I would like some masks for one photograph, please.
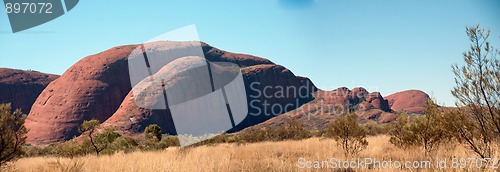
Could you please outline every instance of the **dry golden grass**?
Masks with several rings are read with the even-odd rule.
[[[98,171],[113,172],[152,171],[228,171],[330,171],[334,169],[302,169],[298,168],[298,161],[300,157],[310,161],[316,160],[323,161],[328,161],[332,158],[345,159],[341,151],[337,149],[335,141],[328,139],[313,138],[299,141],[267,142],[240,145],[234,144],[220,144],[213,146],[203,146],[191,148],[169,148],[163,151],[149,152],[118,153],[113,155],[96,156],[92,155],[70,159],[68,158],[46,157],[23,158],[9,164],[9,170],[25,172],[32,171],[77,171],[94,172]],[[378,160],[391,160],[410,161],[444,159],[451,161],[450,157],[475,157],[475,155],[469,152],[462,146],[458,146],[451,143],[437,151],[432,157],[426,158],[419,149],[405,150],[398,149],[388,142],[389,136],[376,136],[368,138],[369,144],[367,149],[360,153],[356,158],[374,158]],[[446,170],[439,170],[438,168],[426,169],[354,169],[358,171],[454,171],[449,166]],[[455,171],[479,171],[468,169],[459,169]],[[448,166],[452,163],[447,162]]]

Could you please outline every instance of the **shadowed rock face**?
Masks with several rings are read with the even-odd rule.
[[[265,101],[271,105],[278,104],[283,107],[287,104],[291,105],[288,110],[292,110],[296,108],[298,101],[298,106],[313,99],[311,93],[305,89],[301,90],[302,92],[291,90],[283,94],[288,94],[289,96],[270,98],[266,98],[262,96],[258,98],[252,98],[250,93],[257,90],[252,90],[249,83],[258,82],[260,86],[253,89],[257,89],[262,92],[261,88],[268,87],[267,92],[272,93],[277,92],[277,88],[289,86],[300,87],[306,87],[309,83],[309,91],[317,89],[307,78],[297,77],[283,67],[278,65],[257,65],[251,68],[244,68],[242,72],[247,91],[247,100],[249,105],[253,101]],[[115,126],[118,131],[129,134],[136,134],[142,132],[147,125],[155,123],[162,127],[162,132],[171,134],[175,132],[171,119],[170,112],[166,110],[149,110],[138,107],[131,92],[125,99],[125,100],[116,113],[103,124],[105,126]],[[258,114],[256,115],[248,115],[243,121],[229,132],[238,131],[249,126],[257,124],[285,112],[284,112],[273,113],[270,106],[264,107],[260,104],[254,104],[254,108],[249,107],[249,114]],[[305,97],[299,97],[300,93]],[[268,112],[268,115],[264,114],[264,111]],[[186,79],[182,77],[178,79]],[[259,113],[259,108],[261,112]]]
[[[291,71],[280,65],[274,65],[264,64],[244,68],[242,69],[247,95],[247,99],[249,107],[249,114],[244,121],[228,132],[233,132],[241,130],[245,128],[265,121],[274,117],[295,109],[308,102],[314,99],[313,94],[317,89],[313,83],[307,78],[295,76]]]
[[[389,102],[390,108],[395,111],[405,111],[409,113],[416,113],[421,114],[424,112],[427,100],[429,99],[429,95],[422,91],[418,90],[408,90],[406,91],[398,92],[385,97]]]
[[[241,68],[247,94],[247,101],[249,105],[249,115],[239,124],[228,132],[238,131],[249,126],[257,124],[293,109],[309,101],[313,98],[311,93],[317,90],[317,89],[308,78],[296,76],[287,69],[282,66],[271,64],[262,64]],[[127,134],[135,134],[140,133],[150,124],[157,124],[162,128],[162,132],[170,134],[176,134],[170,111],[166,110],[150,110],[139,107],[132,91],[125,99],[120,107],[113,116],[102,125],[106,127],[113,126],[120,132]],[[166,91],[177,82],[182,82],[182,80],[189,80],[189,77],[181,75],[177,75],[170,77],[164,77],[166,84]],[[154,75],[160,75],[164,72],[172,71],[176,71],[175,66],[168,65]],[[289,109],[284,109],[280,111],[276,110],[272,112],[271,105],[278,105],[282,107],[288,105]],[[302,89],[292,89],[284,90],[280,89],[285,87],[294,88],[304,88]],[[261,102],[266,102],[271,106],[263,106]],[[264,96],[264,90],[268,94],[273,96],[268,97]],[[276,96],[277,92],[281,92],[284,94]],[[252,104],[252,100],[258,102]],[[251,83],[255,83],[253,88]]]
[[[329,91],[319,90],[313,94],[315,99],[302,105],[298,108],[259,124],[246,128],[241,132],[249,132],[262,129],[275,128],[280,126],[290,119],[298,120],[303,123],[306,128],[310,130],[314,129],[321,130],[326,128],[333,121],[341,115],[347,112],[353,112],[358,114],[358,120],[362,122],[370,120],[380,123],[385,123],[393,121],[397,118],[397,114],[390,107],[390,99],[389,101],[383,98],[379,92],[369,92],[365,89],[360,87],[350,90],[346,87],[342,87],[337,89]],[[419,96],[408,96],[403,94],[400,101],[418,102],[427,95],[421,91],[412,90],[404,92],[411,93],[418,93]],[[417,100],[411,100],[415,98]]]
[[[114,126],[123,133],[140,133],[148,124],[159,124],[165,133],[169,133],[174,129],[169,119],[169,112],[164,110],[148,110],[137,106],[131,91],[128,63],[128,56],[139,45],[128,45],[113,48],[97,54],[86,57],[75,64],[44,90],[36,101],[26,121],[26,127],[30,129],[27,135],[27,143],[40,143],[67,140],[79,135],[78,127],[84,120],[97,119],[105,126]],[[202,42],[202,48],[207,60],[214,62],[233,62],[243,68],[243,75],[245,84],[256,81],[262,82],[263,86],[269,85],[273,86],[302,85],[308,84],[316,89],[308,79],[303,77],[297,77],[287,69],[268,60],[250,55],[231,53],[214,48]],[[193,45],[189,42],[155,42],[146,47],[153,47],[156,54],[162,51],[175,51],[182,54],[182,49]],[[254,119],[245,119],[238,127],[243,127],[255,124],[271,118],[271,116]],[[281,99],[268,100],[272,102],[281,103],[296,102],[296,98],[285,97]],[[298,99],[299,104],[306,102],[313,96],[310,96],[306,99]],[[171,83],[175,83],[176,79],[174,77]]]
[[[51,82],[59,77],[58,75],[47,74],[33,71],[27,71],[12,69],[4,68],[0,68],[0,103],[11,103],[12,109],[21,109],[22,113],[28,114],[30,111],[33,104],[37,98],[43,90]]]

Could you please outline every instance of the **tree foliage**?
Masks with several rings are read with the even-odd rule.
[[[110,149],[110,147],[114,142],[117,139],[121,137],[122,136],[118,133],[116,133],[112,127],[107,127],[109,128],[105,128],[100,134],[98,134],[95,140],[95,142],[101,153],[102,152],[108,151],[109,153],[113,153],[114,149]]]
[[[95,140],[95,133],[98,128],[99,128],[100,124],[100,123],[98,120],[94,119],[90,120],[85,120],[82,124],[80,128],[80,131],[83,133],[87,132],[87,135],[97,155],[99,155],[99,154],[102,149],[98,148],[97,144]]]
[[[304,128],[304,124],[297,120],[291,118],[286,120],[286,122],[282,125],[276,128],[271,130],[268,132],[270,139],[274,141],[291,140],[298,140],[311,137],[309,131]]]
[[[325,136],[333,138],[337,143],[338,147],[343,150],[346,157],[357,155],[361,151],[367,147],[368,143],[366,140],[367,135],[367,131],[365,127],[357,122],[358,118],[356,114],[350,114],[346,113],[338,119],[332,122],[328,128],[326,129]]]
[[[162,132],[161,127],[160,127],[156,124],[151,124],[145,128],[144,133],[146,137],[151,137],[151,136],[156,138],[159,141],[163,140],[162,139]]]
[[[27,116],[18,109],[12,112],[10,104],[0,104],[0,166],[9,161],[17,157],[21,154],[22,147],[25,142],[26,136],[25,136],[28,130],[24,127],[24,123]]]
[[[466,27],[466,32],[471,42],[470,48],[467,52],[463,53],[463,58],[465,62],[464,66],[453,65],[452,68],[455,75],[455,81],[456,85],[453,89],[451,94],[458,99],[457,105],[459,110],[451,111],[447,116],[446,124],[450,130],[459,140],[468,144],[471,149],[478,155],[483,158],[491,157],[493,150],[491,145],[500,135],[500,63],[498,57],[499,51],[493,48],[488,41],[490,34],[490,29],[486,30],[477,25],[475,27]]]
[[[446,140],[450,138],[445,130],[441,124],[441,120],[443,115],[443,111],[439,109],[437,105],[433,101],[429,99],[427,102],[425,111],[423,116],[414,116],[413,120],[409,115],[405,114],[400,115],[392,125],[392,127],[389,133],[391,135],[390,142],[398,147],[404,148],[405,149],[411,147],[418,147],[422,148],[426,156],[437,148],[441,144]]]

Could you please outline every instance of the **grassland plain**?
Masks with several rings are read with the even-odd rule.
[[[118,153],[111,155],[103,155],[99,156],[91,155],[73,158],[45,157],[22,158],[9,164],[7,170],[24,172],[39,171],[55,172],[62,171],[76,171],[93,172],[97,171],[116,172],[149,171],[201,171],[220,171],[224,172],[233,171],[346,171],[345,169],[333,168],[339,163],[331,163],[350,159],[355,161],[359,160],[364,161],[368,159],[379,161],[379,165],[369,164],[361,168],[352,168],[347,171],[470,171],[496,171],[492,169],[482,169],[475,168],[473,160],[465,161],[465,168],[460,168],[462,158],[477,157],[473,153],[466,150],[464,146],[449,142],[438,150],[430,157],[425,157],[423,152],[417,148],[402,150],[389,143],[389,136],[381,135],[367,138],[369,143],[368,148],[352,159],[344,157],[342,152],[338,149],[334,140],[323,138],[313,138],[296,141],[264,142],[245,144],[229,144],[225,143],[187,148],[172,147],[161,151],[122,153]],[[421,168],[404,168],[406,162],[410,162],[412,167],[414,165],[421,166]],[[438,168],[436,163],[446,161],[445,168]],[[383,168],[382,162],[392,162],[389,168]],[[422,162],[430,161],[430,167],[423,167]],[[393,168],[397,165],[396,161],[402,164],[400,168]],[[320,168],[314,168],[318,163]]]

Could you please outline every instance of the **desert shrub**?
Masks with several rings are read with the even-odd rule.
[[[93,149],[98,156],[101,153],[110,154],[115,152],[116,150],[112,149],[113,147],[109,146],[118,138],[122,136],[115,132],[114,128],[110,127],[106,128],[102,131],[98,132],[99,127],[100,129],[100,124],[98,120],[92,119],[94,120],[86,120],[81,124],[80,129],[82,135],[86,135],[81,145],[83,152],[88,152],[88,150]]]
[[[494,135],[495,132],[487,129],[492,127],[491,124],[486,124],[477,120],[471,119],[471,113],[465,108],[458,108],[449,110],[444,114],[443,119],[443,124],[447,132],[450,135],[460,143],[466,144],[469,149],[476,153],[479,157],[486,158],[491,157],[492,152],[494,151],[492,146],[493,142],[497,136]]]
[[[389,130],[388,134],[392,137],[390,139],[390,143],[394,144],[396,146],[405,149],[415,145],[415,136],[410,129],[409,125],[413,123],[412,119],[408,114],[404,113],[405,114],[400,114],[394,123],[390,124]]]
[[[215,144],[216,143],[227,143],[228,141],[228,137],[230,136],[226,133],[221,133],[223,134],[220,134],[210,139],[209,139],[211,143]]]
[[[212,146],[219,143],[228,143],[235,142],[234,136],[230,136],[230,135],[226,133],[222,133],[213,137],[194,144],[192,146],[210,145]],[[174,139],[173,141],[175,141]],[[231,141],[232,140],[234,141]]]
[[[443,115],[443,113],[433,101],[429,99],[427,102],[425,111],[423,116],[415,116],[414,120],[410,120],[410,116],[406,115],[400,115],[397,119],[389,133],[391,135],[390,142],[398,147],[407,148],[415,146],[423,149],[426,156],[433,151],[438,148],[439,145],[450,138],[449,136],[443,127],[441,119]]]
[[[226,139],[230,139],[232,142],[245,143],[249,143],[267,141],[273,141],[294,140],[298,140],[308,138],[312,136],[311,132],[305,129],[303,123],[297,120],[289,119],[284,123],[276,128],[264,128],[244,131],[236,134],[231,137],[226,137]]]
[[[22,156],[25,157],[47,156],[51,155],[54,155],[58,152],[55,152],[59,149],[57,147],[59,143],[50,143],[52,144],[44,145],[36,145],[38,146],[30,145],[25,145],[23,148],[23,152]]]
[[[25,136],[28,130],[24,127],[24,123],[27,116],[18,109],[12,112],[10,104],[0,104],[0,166],[9,161],[18,157],[22,154],[22,147],[25,142],[26,136]]]
[[[82,156],[90,154],[94,152],[94,149],[88,138],[86,138],[80,143],[74,140],[70,140],[65,142],[54,143],[47,146],[43,147],[43,152],[42,150],[44,156],[48,156],[67,157],[71,158],[73,157]]]
[[[25,150],[23,156],[27,157],[40,156],[48,156],[67,157],[71,158],[79,156],[84,156],[90,154],[95,153],[95,150],[89,138],[84,138],[81,141],[71,140],[65,142],[53,143],[48,145],[32,146],[25,146],[24,149]],[[122,151],[127,153],[136,150],[138,147],[137,141],[133,138],[128,136],[124,136],[116,137],[116,134],[101,133],[97,136],[95,141],[96,145],[100,148],[100,154],[112,154],[119,151]],[[103,143],[106,139],[108,143]],[[108,140],[110,137],[115,139]],[[104,144],[109,144],[105,146]]]
[[[139,140],[139,149],[147,151],[164,149],[173,146],[180,146],[180,141],[179,143],[178,137],[174,136],[167,135],[163,136],[161,133],[161,129],[158,125],[154,124],[152,124],[147,127],[146,128],[142,136]]]
[[[43,149],[39,147],[30,145],[25,145],[24,147],[23,145],[22,151],[23,149],[22,156],[23,157],[28,157],[39,156],[43,155],[42,152]]]
[[[110,148],[116,151],[122,151],[126,153],[135,151],[139,145],[135,139],[129,136],[123,136],[116,138],[112,143]]]
[[[249,143],[265,141],[270,140],[268,129],[258,129],[256,130],[248,131],[244,131],[237,134],[236,138],[237,138],[238,143]]]
[[[139,149],[143,151],[150,151],[159,150],[167,148],[167,146],[163,143],[157,141],[156,138],[151,138],[147,139],[143,139],[139,144]]]
[[[96,120],[90,124],[86,120],[84,123],[85,125],[95,127],[91,133],[88,127],[85,134],[92,137],[82,137],[79,141],[75,140],[75,139],[63,142],[53,143],[47,145],[31,146],[24,146],[25,153],[23,155],[28,157],[33,156],[49,156],[68,157],[70,158],[78,156],[82,156],[90,154],[96,152],[96,148],[100,153],[111,154],[117,151],[117,150],[121,150],[114,142],[120,138],[121,138],[121,135],[117,133],[111,128],[107,128],[103,131],[98,134],[96,130],[99,124],[97,120]]]
[[[100,123],[98,120],[94,119],[90,120],[86,120],[82,123],[80,127],[80,131],[83,133],[86,133],[93,148],[97,155],[99,155],[101,148],[98,147],[96,142],[95,141],[95,134],[96,130],[100,127]]]
[[[169,137],[165,138],[160,141],[158,141],[156,137],[143,137],[139,139],[139,143],[138,148],[141,150],[145,151],[149,151],[160,150],[165,149],[171,146],[176,146],[180,145],[178,140],[177,137]]]
[[[311,130],[309,132],[309,136],[312,137],[319,137],[323,134],[320,130],[316,129]]]
[[[162,139],[162,132],[161,127],[160,127],[156,124],[150,124],[150,125],[146,127],[144,131],[144,135],[147,137],[154,137],[159,141],[163,140]]]
[[[107,154],[111,154],[118,150],[117,149],[113,149],[115,148],[111,146],[114,141],[121,136],[120,134],[116,133],[112,127],[108,127],[110,128],[106,128],[103,132],[98,134],[95,139],[95,143],[102,153]]]
[[[456,86],[452,89],[452,95],[458,99],[457,105],[458,109],[449,112],[447,116],[448,120],[444,121],[456,139],[467,144],[469,148],[482,158],[491,158],[495,151],[492,144],[500,138],[500,60],[498,56],[500,52],[489,43],[490,30],[482,29],[477,25],[473,27],[467,27],[466,32],[470,42],[470,49],[463,53],[463,59],[465,63],[463,66],[453,65],[452,68],[455,75],[455,80]]]
[[[274,141],[291,140],[298,140],[311,137],[310,136],[310,132],[304,128],[304,124],[297,120],[289,119],[284,123],[284,124],[278,127],[267,132],[269,138]]]
[[[236,137],[233,133],[233,135],[228,135],[225,140],[226,143],[234,143],[238,142],[237,135]]]
[[[367,135],[372,136],[383,134],[386,134],[388,131],[387,124],[380,124],[374,121],[370,120],[364,124],[364,126],[367,130]]]
[[[68,140],[70,141],[54,143],[46,145],[34,146],[30,145],[26,146],[23,148],[24,152],[23,156],[25,157],[44,156],[48,156],[67,157],[71,158],[79,156],[83,156],[91,153],[94,151],[91,145],[88,142],[90,141],[84,141],[81,143],[76,142],[78,141],[72,140]]]
[[[72,140],[61,143],[57,144],[58,145],[53,148],[56,149],[52,151],[53,153],[53,155],[63,157],[70,157],[70,158],[78,156],[83,156],[88,154],[92,152],[92,148],[91,150],[90,147],[86,147],[82,144],[80,144],[77,142],[73,140]]]
[[[58,153],[58,144],[61,144],[59,143],[50,143],[52,144],[42,146],[37,148],[38,149],[34,149],[34,152],[30,153],[33,156],[40,156],[57,155]]]
[[[336,119],[332,122],[326,130],[324,136],[332,138],[337,142],[337,146],[343,151],[345,156],[348,157],[357,155],[358,153],[366,148],[368,144],[366,140],[367,132],[365,127],[357,122],[358,118],[356,114],[347,114],[347,113]]]
[[[114,130],[115,129],[111,127],[104,129],[104,132],[103,132],[98,135],[96,140],[100,142],[111,143],[113,142],[118,138],[122,136],[120,134],[115,132]]]
[[[147,151],[160,150],[173,146],[180,146],[177,136],[165,135],[161,136],[162,140],[158,141],[156,136],[149,134],[139,135],[134,137],[128,136],[123,136],[116,132],[115,132],[113,128],[107,128],[98,132],[99,123],[96,120],[92,122],[86,121],[82,124],[82,130],[85,136],[78,141],[72,140],[44,145],[35,146],[27,145],[22,148],[27,151],[22,155],[26,157],[39,156],[47,156],[68,157],[70,158],[78,156],[82,156],[94,153],[97,154],[96,149],[101,154],[112,154],[118,152],[123,152],[127,153],[139,150]],[[86,127],[83,127],[84,123]]]
[[[54,143],[47,145],[34,146],[28,145],[23,148],[25,150],[24,157],[41,156],[47,156],[68,157],[70,158],[78,156],[84,156],[90,154],[95,153],[95,145],[99,150],[99,154],[113,154],[117,152],[122,152],[129,153],[137,150],[148,151],[161,150],[173,146],[180,146],[179,141],[176,136],[163,135],[161,141],[157,141],[155,137],[149,137],[147,138],[142,135],[135,137],[127,136],[123,136],[115,132],[110,127],[93,137],[94,145],[89,138],[84,136],[81,141],[71,140],[64,142]]]
[[[177,137],[175,136],[168,135],[164,135],[162,138],[161,142],[167,147],[181,146],[180,145],[180,143]]]

